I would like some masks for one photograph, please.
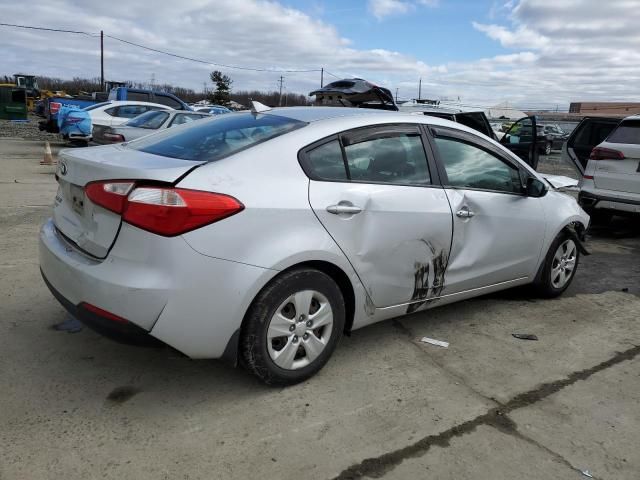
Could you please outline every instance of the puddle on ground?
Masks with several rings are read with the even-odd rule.
[[[63,331],[69,333],[77,333],[83,330],[83,324],[78,320],[74,317],[68,316],[63,322],[56,324],[51,327],[54,330],[59,331]]]
[[[123,403],[130,399],[141,391],[132,386],[121,386],[123,387],[118,387],[112,390],[107,397],[107,400],[114,403]]]

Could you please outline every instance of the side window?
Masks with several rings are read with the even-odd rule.
[[[142,92],[137,92],[127,91],[126,100],[133,101],[142,101],[146,102],[150,101],[149,94],[150,93]]]
[[[117,116],[118,107],[112,107],[105,110],[103,111],[106,113],[111,116]]]
[[[489,190],[512,193],[522,193],[521,181],[518,169],[477,146],[450,138],[436,137],[435,142],[442,162],[448,178],[448,184],[455,187]]]
[[[431,183],[425,152],[420,135],[416,134],[400,134],[375,138],[368,138],[360,142],[346,145],[345,152],[351,180],[365,182],[413,185],[423,185]]]
[[[159,103],[160,104],[165,105],[171,108],[181,110],[179,109],[183,109],[182,105],[176,100],[170,97],[158,94],[156,94],[155,97],[155,103]]]
[[[176,114],[170,126],[171,127],[179,125],[186,123],[189,123],[199,119],[204,118],[204,117],[200,115],[186,114]]]
[[[307,173],[312,177],[320,180],[341,181],[348,181],[348,178],[340,146],[338,140],[334,140],[317,147],[306,154],[306,161]]]
[[[118,112],[116,116],[126,118],[132,118],[137,116],[147,111],[149,109],[145,106],[139,105],[124,105],[119,107],[118,108]]]

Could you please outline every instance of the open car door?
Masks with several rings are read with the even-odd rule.
[[[538,163],[537,132],[536,120],[534,116],[522,118],[515,122],[504,135],[500,140],[500,143],[515,154],[522,159],[536,171]]]
[[[585,117],[572,132],[563,147],[562,152],[562,159],[571,166],[575,168],[579,175],[583,177],[592,149],[604,141],[613,130],[620,122],[621,118],[601,117]]]

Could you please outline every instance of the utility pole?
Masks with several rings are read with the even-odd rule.
[[[321,79],[320,86],[322,89],[323,85],[324,69],[322,66],[321,71]]]
[[[395,99],[396,105],[398,101],[398,92],[399,88],[396,88],[396,92]]]
[[[100,40],[101,62],[101,90],[103,91],[105,90],[104,71],[104,46],[103,39],[104,37],[103,32],[101,29],[100,36]]]
[[[421,98],[421,83],[422,79],[420,77],[419,82],[418,99],[419,101]]]
[[[281,75],[279,79],[279,106],[282,106],[282,89],[283,85],[284,77]]]

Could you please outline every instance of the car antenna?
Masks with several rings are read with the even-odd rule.
[[[257,114],[272,110],[271,109],[271,107],[265,105],[259,102],[252,100],[251,101],[251,111],[254,115]]]

